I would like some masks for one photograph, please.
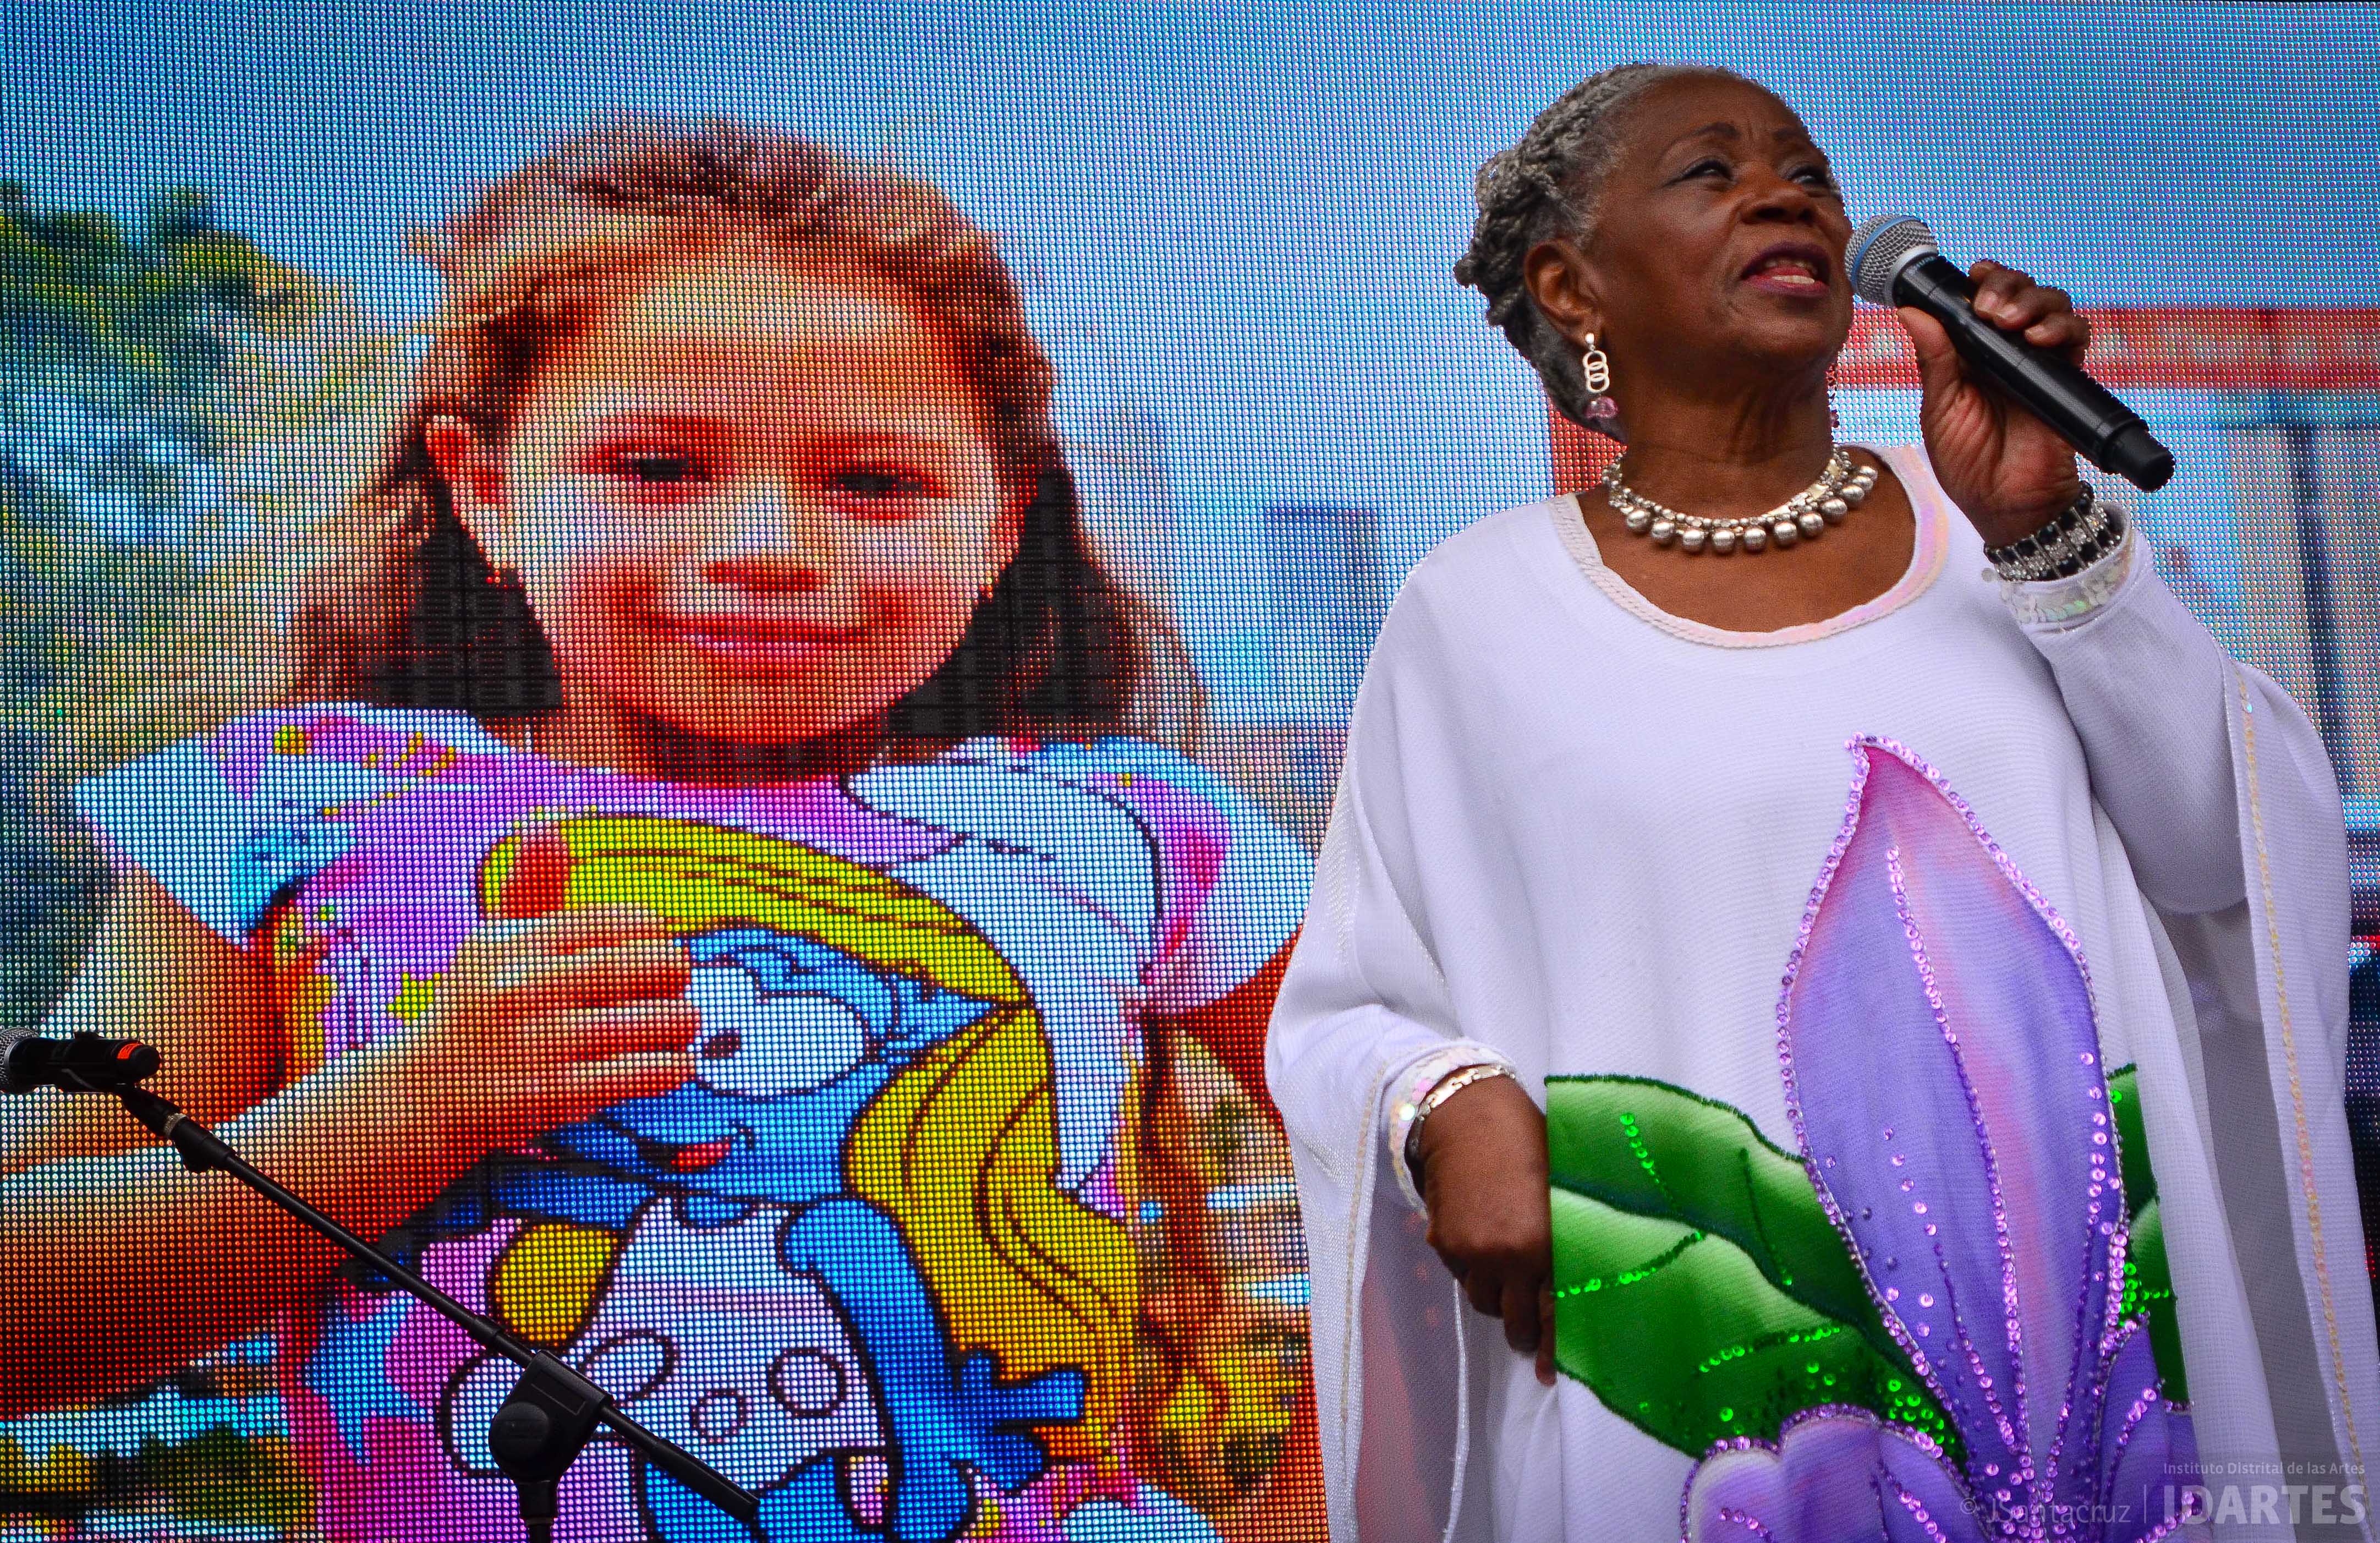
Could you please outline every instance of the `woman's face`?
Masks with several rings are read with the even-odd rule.
[[[1583,253],[1582,288],[1601,313],[1600,342],[1611,355],[1622,401],[1631,374],[1689,382],[1721,380],[1743,369],[1768,370],[1830,361],[1848,334],[1852,295],[1842,260],[1851,227],[1828,162],[1795,115],[1767,91],[1721,77],[1696,76],[1655,87],[1626,110],[1623,148],[1602,190],[1595,230]]]
[[[652,720],[708,739],[781,747],[814,738],[876,715],[930,674],[954,650],[986,584],[1014,553],[1017,509],[986,431],[984,407],[941,334],[884,282],[776,255],[722,250],[672,266],[558,348],[526,394],[504,444],[492,453],[434,424],[431,443],[465,520],[492,562],[519,570],[527,600],[554,650],[567,711],[592,705]]]

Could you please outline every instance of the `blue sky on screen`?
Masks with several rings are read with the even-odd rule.
[[[1472,173],[1560,90],[1593,70],[1634,57],[1726,62],[1798,104],[1840,165],[1855,215],[1894,207],[1926,216],[1954,256],[1999,256],[2064,284],[2087,302],[2360,303],[2380,295],[2380,242],[2369,190],[2380,181],[2380,20],[2370,7],[2011,6],[1344,4],[1190,8],[1116,4],[706,5],[227,6],[164,0],[128,7],[6,0],[0,145],[45,201],[132,209],[155,187],[197,184],[277,255],[341,279],[392,319],[420,315],[432,291],[399,241],[556,135],[607,111],[717,112],[782,124],[871,153],[888,145],[1004,237],[1063,375],[1073,416],[1126,394],[1166,421],[1182,513],[1184,621],[1209,644],[1253,626],[1260,588],[1244,582],[1266,504],[1319,498],[1378,507],[1394,571],[1460,523],[1547,490],[1542,410],[1532,380],[1448,273],[1469,232]],[[1907,415],[1882,402],[1847,417],[1888,427]]]

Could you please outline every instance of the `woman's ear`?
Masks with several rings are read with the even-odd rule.
[[[1021,495],[1013,494],[1002,499],[999,511],[986,534],[984,555],[990,565],[989,579],[996,579],[1014,560],[1020,545],[1023,528],[1036,503],[1048,492],[1048,483],[1045,480]]]
[[[1540,314],[1574,345],[1583,345],[1587,335],[1604,332],[1603,308],[1597,298],[1586,258],[1574,240],[1558,237],[1536,244],[1523,259],[1522,278]]]
[[[502,517],[504,495],[503,468],[500,459],[473,425],[459,417],[443,414],[431,417],[423,426],[424,447],[450,493],[455,515],[485,551]]]
[[[1003,568],[1014,559],[1021,541],[1022,529],[1031,500],[1024,498],[1013,498],[1006,501],[990,534],[991,549],[999,566]]]

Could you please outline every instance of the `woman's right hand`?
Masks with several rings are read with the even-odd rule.
[[[514,1146],[624,1100],[668,1093],[693,1074],[689,1047],[699,1026],[696,1008],[682,998],[692,976],[689,956],[660,915],[644,907],[603,905],[483,921],[460,946],[413,1029],[385,1043],[382,1069],[409,1115],[428,1128],[414,1133],[465,1161]]]
[[[1428,1239],[1477,1311],[1502,1319],[1506,1340],[1517,1353],[1534,1357],[1538,1379],[1550,1387],[1555,1380],[1549,1180],[1544,1112],[1512,1077],[1491,1075],[1461,1089],[1424,1118],[1419,1139],[1423,1191],[1428,1213]]]

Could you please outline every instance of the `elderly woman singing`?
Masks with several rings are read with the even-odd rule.
[[[2161,582],[2120,507],[2092,493],[2063,441],[1973,376],[1930,317],[1901,312],[1923,370],[1923,448],[1839,443],[1827,383],[1852,320],[1845,206],[1827,159],[1791,107],[1724,70],[1630,65],[1568,91],[1481,174],[1475,240],[1457,269],[1568,416],[1625,443],[1598,486],[1481,519],[1428,553],[1398,592],[1363,680],[1309,912],[1272,1019],[1268,1075],[1292,1136],[1312,1256],[1314,1347],[1332,1530],[1341,1538],[1764,1540],[2371,1537],[2362,1487],[2380,1447],[2380,1376],[2342,1102],[2348,916],[2341,805],[2321,743],[2289,698],[2224,653]],[[1977,312],[2034,344],[2081,356],[2090,331],[2063,293],[1983,261]]]

